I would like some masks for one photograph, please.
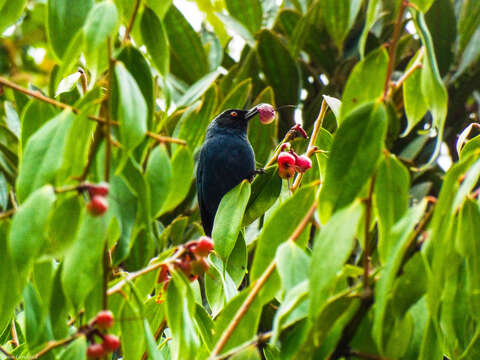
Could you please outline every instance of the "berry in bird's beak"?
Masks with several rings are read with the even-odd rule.
[[[295,173],[295,157],[291,154],[287,152],[281,152],[278,156],[277,160],[278,166],[279,176],[282,178],[286,179],[293,177]]]
[[[257,105],[257,109],[259,114],[260,122],[265,125],[273,122],[275,118],[275,110],[270,104],[264,103]]]

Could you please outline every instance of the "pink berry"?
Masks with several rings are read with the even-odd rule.
[[[295,157],[291,154],[287,152],[281,152],[278,156],[277,160],[278,166],[279,176],[284,179],[287,178],[287,179],[293,177],[295,173]]]
[[[110,334],[108,334],[104,336],[102,345],[104,349],[108,352],[110,352],[114,351],[120,347],[120,341],[118,337]]]
[[[91,358],[99,358],[104,356],[105,354],[105,349],[101,344],[93,343],[95,344],[91,344],[87,349],[87,356]]]
[[[262,124],[269,124],[273,122],[275,118],[275,111],[273,107],[271,105],[266,103],[261,103],[263,104],[260,104],[256,107],[258,111],[260,120]]]
[[[105,329],[109,328],[113,326],[114,320],[113,314],[111,311],[107,310],[101,310],[97,315],[94,321],[94,323],[100,327]]]
[[[96,195],[91,198],[91,199],[89,203],[87,204],[86,208],[89,213],[90,214],[94,216],[99,216],[104,214],[108,209],[108,203],[105,197],[100,195]]]
[[[101,182],[97,184],[88,184],[86,185],[86,189],[91,197],[96,196],[94,195],[104,196],[104,197],[108,195],[109,191],[109,187],[108,183],[105,182]]]
[[[312,167],[312,163],[310,159],[310,158],[304,155],[303,155],[296,157],[296,163],[295,161],[296,170],[301,173],[303,173]]]

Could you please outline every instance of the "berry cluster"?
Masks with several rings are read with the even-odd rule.
[[[309,157],[305,155],[299,155],[294,152],[291,148],[289,143],[282,144],[282,150],[278,156],[277,159],[279,174],[280,177],[286,179],[292,178],[295,174],[295,172],[303,173],[312,167],[312,163]]]
[[[112,327],[114,322],[114,318],[112,312],[107,310],[101,310],[97,315],[94,320],[90,324],[91,330],[87,336],[90,343],[89,347],[87,349],[87,356],[90,358],[100,358],[107,354],[116,350],[120,347],[120,342],[119,338],[114,335],[109,334],[105,334],[104,331]],[[95,343],[96,336],[102,339],[102,343]]]
[[[185,251],[180,258],[177,259],[173,264],[174,267],[180,270],[192,281],[196,280],[200,276],[209,270],[209,265],[206,259],[208,255],[213,249],[214,245],[212,239],[206,236],[203,236],[197,240],[191,241],[185,244]],[[158,283],[163,283],[163,289],[165,290],[171,278],[169,266],[163,263],[159,273]]]
[[[109,192],[109,186],[106,182],[101,182],[97,184],[85,183],[78,187],[79,191],[86,191],[90,200],[87,204],[86,208],[89,214],[93,216],[98,216],[102,215],[107,211],[108,207],[108,202],[106,198]]]

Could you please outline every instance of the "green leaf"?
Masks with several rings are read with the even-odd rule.
[[[18,200],[24,202],[28,195],[36,189],[46,184],[54,182],[56,175],[62,164],[62,156],[65,146],[65,140],[75,116],[72,112],[66,110],[43,125],[29,140],[25,149],[24,155],[20,165],[20,169],[16,184]]]
[[[117,59],[123,62],[127,70],[134,78],[147,104],[148,110],[147,121],[149,129],[152,129],[153,118],[155,110],[154,82],[150,66],[147,62],[142,53],[138,49],[131,45],[129,45],[124,47],[120,54],[118,55]]]
[[[144,332],[147,345],[148,355],[148,359],[155,360],[160,360],[164,359],[161,353],[158,351],[156,342],[151,330],[150,326],[147,320],[145,318],[144,323]]]
[[[1,210],[5,210],[7,208],[9,199],[8,189],[8,185],[7,181],[3,172],[0,172],[0,208]]]
[[[230,0],[226,0],[226,5],[228,10],[231,15],[239,21],[254,35],[260,28],[262,24],[262,19],[263,15],[261,3],[259,0],[246,0],[242,1]]]
[[[178,107],[184,106],[192,103],[202,95],[213,83],[219,75],[219,71],[214,71],[209,73],[200,79],[191,86],[188,89],[182,96],[181,98],[176,101]]]
[[[237,35],[245,41],[249,46],[254,47],[255,45],[255,39],[253,35],[246,26],[245,26],[239,21],[235,18],[231,16],[226,15],[218,12],[214,14],[233,32],[233,33]]]
[[[331,109],[334,114],[337,121],[337,123],[339,119],[341,106],[342,102],[338,99],[337,98],[326,95],[323,95],[324,102],[325,101],[328,105],[330,109]]]
[[[218,257],[214,255],[210,255],[209,257],[211,264],[208,272],[205,277],[205,290],[207,299],[212,313],[212,317],[216,317],[221,310],[223,309],[225,304],[238,294],[236,282],[234,282],[229,273],[224,271],[225,266],[223,261]],[[239,236],[238,240],[245,241]]]
[[[446,120],[448,98],[447,91],[440,75],[437,64],[432,40],[424,19],[423,14],[419,12],[414,12],[414,18],[416,27],[422,42],[426,49],[426,53],[423,60],[423,67],[421,71],[421,89],[427,105],[432,115],[433,121],[433,126],[437,131],[437,136],[434,150],[427,165],[433,162],[439,153],[441,144],[443,137],[445,118]]]
[[[14,0],[12,1],[8,0],[0,1],[0,12],[2,15],[0,18],[0,34],[3,33],[6,28],[14,24],[21,15],[22,14],[27,3],[27,0]]]
[[[310,273],[310,315],[311,319],[315,319],[319,314],[324,305],[334,289],[336,278],[353,249],[355,238],[356,230],[362,214],[362,208],[358,202],[349,207],[342,210],[334,214],[316,237],[314,244]]]
[[[375,195],[374,199],[379,219],[379,232],[378,249],[380,257],[382,263],[385,263],[387,254],[389,254],[389,240],[390,230],[395,223],[403,216],[408,207],[409,194],[408,193],[410,183],[409,172],[405,167],[394,155],[388,154],[383,159],[378,168],[375,185]]]
[[[265,171],[265,173],[255,177],[254,181],[252,182],[251,195],[245,211],[243,222],[245,226],[250,224],[265,213],[276,202],[281,191],[282,181],[275,166],[270,166]]]
[[[43,337],[45,337],[45,313],[42,302],[39,295],[30,282],[29,282],[23,291],[23,295],[25,310],[25,333],[26,339],[30,347],[34,348],[37,345],[39,345]]]
[[[190,151],[187,147],[179,147],[171,159],[172,175],[171,184],[175,184],[175,187],[171,187],[161,211],[163,213],[167,212],[173,209],[182,202],[187,195],[191,185],[193,172],[194,163],[192,155]]]
[[[55,92],[55,97],[57,97],[61,94],[69,92],[76,87],[77,83],[80,78],[81,74],[77,71],[77,72],[73,73],[62,79],[59,83]]]
[[[45,232],[49,213],[56,198],[55,194],[51,186],[46,186],[37,190],[29,196],[27,200],[19,207],[13,218],[11,228],[9,235],[9,245],[13,260],[15,261],[18,270],[23,273],[27,272],[29,267],[40,253],[45,241]]]
[[[178,9],[172,5],[167,12],[164,18],[164,24],[167,31],[170,47],[170,56],[171,72],[188,83],[191,84],[203,77],[209,71],[207,56],[198,35]]]
[[[333,212],[350,204],[358,195],[374,171],[383,147],[387,120],[384,104],[368,103],[353,111],[344,119],[336,133],[328,159],[325,180],[320,193],[320,212],[322,220],[326,221]]]
[[[320,2],[320,9],[319,11],[322,17],[323,23],[329,33],[331,38],[335,43],[338,48],[341,48],[344,40],[352,24],[354,19],[351,19],[350,8],[354,3],[349,0],[324,0]]]
[[[141,143],[145,136],[147,129],[147,105],[138,85],[135,80],[122,63],[115,64],[115,73],[118,96],[118,102],[116,111],[120,125],[119,128],[121,143],[123,147],[123,154],[122,165],[126,162],[128,157],[135,148]]]
[[[84,25],[85,38],[86,50],[87,54],[96,51],[99,46],[105,43],[108,37],[113,35],[117,27],[118,20],[118,12],[115,4],[111,1],[103,1],[105,2],[96,3],[90,11]]]
[[[186,278],[182,275],[174,272],[172,275],[172,279],[169,283],[167,290],[165,306],[166,312],[167,322],[172,334],[172,359],[191,359],[195,358],[195,354],[200,345],[200,340],[194,324],[195,312],[195,304],[192,290]]]
[[[241,82],[233,88],[225,98],[223,102],[218,106],[218,112],[222,112],[226,109],[232,109],[243,108],[248,98],[250,92],[252,88],[252,82],[250,78]]]
[[[20,136],[20,129],[21,127],[19,118],[17,112],[13,106],[9,101],[5,101],[4,103],[5,115],[5,121],[9,129],[14,133],[17,138]]]
[[[372,332],[374,338],[381,352],[385,352],[385,341],[383,337],[385,316],[388,301],[392,292],[394,280],[402,263],[406,251],[412,240],[411,235],[415,228],[415,226],[420,220],[424,214],[427,204],[424,200],[416,206],[409,209],[405,216],[392,228],[390,238],[391,244],[390,251],[384,255],[388,259],[375,288],[375,299],[374,320]]]
[[[285,201],[270,214],[266,220],[261,232],[258,237],[257,242],[257,248],[255,253],[250,276],[251,281],[259,278],[274,258],[278,247],[291,236],[313,203],[316,188],[312,186],[304,186],[295,192],[294,195]]]
[[[403,131],[402,136],[408,135],[413,128],[420,122],[428,110],[428,106],[424,98],[421,87],[422,71],[418,68],[407,78],[403,86],[403,93],[405,108],[408,124],[405,130]],[[417,51],[417,54],[412,58],[407,66],[407,69],[411,68],[421,53]]]
[[[51,83],[52,89],[51,92],[53,96],[53,90],[59,87],[59,83],[63,79],[69,74],[76,70],[74,66],[78,64],[78,59],[79,59],[84,48],[84,31],[80,31],[76,33],[73,39],[71,39],[69,44],[64,53],[61,59],[61,63],[56,73],[53,74],[54,80],[52,84]]]
[[[167,11],[171,5],[172,4],[172,0],[145,0],[148,7],[152,9],[156,14],[161,21],[164,17]]]
[[[82,305],[87,296],[98,282],[98,275],[99,269],[102,269],[104,244],[106,239],[106,222],[105,216],[94,217],[84,212],[80,227],[74,243],[65,258],[62,273],[62,283],[66,295],[77,310]]]
[[[86,20],[90,10],[94,4],[93,0],[78,1],[74,0],[48,0],[47,31],[49,41],[57,57],[62,58],[68,47],[70,42],[75,36],[77,32],[81,29]]]
[[[466,49],[467,45],[473,41],[472,37],[477,30],[480,23],[480,2],[473,0],[466,0],[461,3],[461,7],[460,14],[458,22],[458,33],[459,37],[458,44],[458,49],[457,51],[460,55]]]
[[[212,235],[215,245],[215,251],[219,254],[222,259],[226,260],[229,256],[234,247],[241,228],[243,217],[251,192],[251,184],[246,180],[244,180],[223,196],[216,213],[213,228]]]
[[[130,302],[126,302],[121,313],[121,319],[128,319],[128,321],[121,321],[120,325],[122,336],[122,346],[123,358],[127,360],[132,360],[141,358],[145,350],[145,332],[144,321],[140,313]]]
[[[171,185],[172,173],[172,169],[166,148],[162,145],[158,145],[151,153],[148,161],[145,174],[150,187],[151,201],[151,210],[154,217],[158,217],[163,206],[167,198]]]
[[[258,40],[257,51],[259,56],[261,67],[265,75],[267,84],[273,88],[275,95],[275,102],[277,106],[295,104],[298,102],[300,93],[300,85],[301,81],[297,64],[290,54],[289,50],[284,46],[280,39],[269,30],[262,30],[259,35]]]
[[[164,77],[168,74],[170,57],[169,46],[166,30],[162,21],[158,17],[154,11],[147,7],[145,7],[141,20],[141,31],[143,40],[151,57],[153,63],[157,69]]]
[[[434,1],[435,0],[411,0],[412,5],[423,13],[425,13],[427,12]]]
[[[15,307],[21,298],[21,292],[25,282],[21,280],[17,272],[15,262],[10,253],[7,238],[7,223],[3,222],[0,226],[0,252],[2,255],[2,261],[0,261],[0,329],[4,329],[9,321],[10,322],[13,316]],[[12,234],[14,230],[12,223],[11,232]]]
[[[368,5],[366,19],[364,27],[359,42],[359,51],[363,60],[365,49],[365,45],[367,40],[368,34],[370,30],[378,19],[381,13],[382,7],[382,2],[379,0],[369,0]]]
[[[62,266],[58,266],[54,273],[52,281],[52,285],[50,293],[49,316],[50,321],[52,328],[52,333],[56,339],[63,338],[68,336],[69,327],[67,321],[68,317],[68,307],[67,300],[64,293],[61,281]]]
[[[341,124],[351,111],[365,103],[376,100],[383,95],[388,63],[388,55],[384,47],[373,51],[365,58],[356,64],[353,70],[348,78],[342,98],[342,105],[340,111],[340,118],[337,119]]]
[[[59,356],[59,360],[85,360],[87,351],[87,341],[85,337],[81,336],[73,341],[72,343],[68,345],[65,349]]]

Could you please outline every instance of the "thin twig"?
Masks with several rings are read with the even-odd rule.
[[[14,355],[9,352],[4,348],[1,345],[0,347],[0,352],[1,352],[8,358],[6,359],[10,359],[15,360],[17,358]]]
[[[370,267],[370,227],[372,208],[372,201],[376,177],[374,175],[371,180],[369,190],[368,196],[365,200],[366,211],[365,220],[365,230],[364,236],[365,238],[363,259],[364,275],[364,289],[367,293],[370,289],[369,279]]]
[[[17,332],[14,318],[12,321],[11,328],[12,343],[13,347],[18,347],[19,345],[19,341]]]
[[[402,26],[402,21],[405,10],[408,4],[408,2],[404,0],[401,0],[400,8],[398,12],[393,35],[392,39],[389,45],[389,60],[387,68],[387,72],[384,87],[383,101],[387,98],[387,96],[390,86],[390,79],[393,72],[395,63],[396,49],[400,33]]]
[[[316,139],[319,131],[323,124],[324,118],[328,109],[328,105],[325,100],[323,100],[321,106],[319,114],[314,124],[314,128],[311,135],[309,144],[307,148],[307,156],[309,157],[313,154],[312,150],[315,146]],[[294,192],[299,186],[303,177],[303,173],[298,173],[291,188],[291,191]]]
[[[46,346],[31,358],[31,359],[36,360],[43,356],[47,353],[53,349],[70,343],[80,336],[84,335],[80,333],[75,333],[75,334],[68,338],[56,341],[49,341]]]
[[[16,209],[12,208],[13,209],[10,209],[6,211],[0,213],[0,219],[2,219],[12,216],[14,213],[15,215]]]
[[[136,278],[146,274],[159,268],[163,265],[168,264],[173,262],[181,256],[182,256],[185,251],[184,247],[180,247],[174,255],[164,261],[150,265],[145,268],[129,274],[122,280],[116,284],[107,291],[107,295],[112,295],[115,293],[120,291],[125,284]]]
[[[76,114],[80,114],[80,110],[69,105],[56,100],[50,98],[42,94],[38,91],[32,91],[28,89],[22,87],[0,76],[0,84],[4,85],[26,95],[33,97],[41,101],[43,101],[61,109],[67,109],[71,111]],[[146,135],[156,140],[161,143],[174,143],[182,145],[186,145],[186,141],[152,133],[151,131],[147,131]],[[101,117],[91,115],[87,115],[88,119],[104,124],[107,123],[105,119]],[[118,126],[119,122],[115,121],[111,121],[112,125]]]
[[[423,46],[420,50],[418,55],[416,59],[410,68],[406,70],[404,74],[395,82],[391,84],[387,96],[388,97],[395,91],[400,88],[403,84],[417,69],[422,68],[422,61],[424,54],[424,48]]]
[[[130,37],[130,33],[133,28],[133,27],[138,11],[141,0],[136,0],[135,7],[134,7],[132,15],[127,26],[123,40],[124,45],[128,41]]]
[[[13,209],[17,210],[18,206],[16,199],[15,194],[13,189],[12,188],[9,192],[10,201],[11,201]]]
[[[258,294],[264,285],[276,268],[276,260],[274,259],[254,284],[252,290],[236,313],[232,320],[222,335],[212,351],[209,359],[215,359],[220,353],[222,349],[223,349],[233,333],[240,322],[249,309]],[[306,226],[313,214],[317,204],[315,202],[295,230],[289,240],[290,241],[295,242],[300,234]]]

